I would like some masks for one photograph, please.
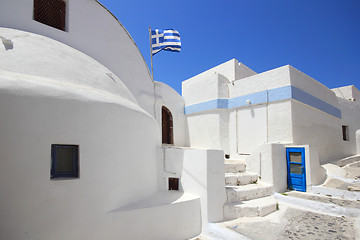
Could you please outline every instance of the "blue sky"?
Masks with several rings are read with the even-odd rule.
[[[100,0],[120,21],[132,36],[150,67],[149,33],[147,28],[174,28],[181,33],[182,51],[178,53],[162,51],[154,56],[154,78],[169,85],[181,94],[181,82],[206,70],[231,59],[235,58],[255,71],[259,73],[289,64],[327,86],[331,88],[354,84],[360,90],[360,0],[354,0],[207,0],[158,1],[138,0],[130,1]]]

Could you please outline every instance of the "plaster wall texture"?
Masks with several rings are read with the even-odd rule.
[[[275,192],[284,192],[287,188],[287,171],[286,152],[285,145],[281,144],[277,144],[265,143],[259,147],[246,159],[246,163],[247,171],[253,172],[258,174],[262,181],[272,184]]]
[[[119,21],[104,7],[97,0],[87,0],[67,1],[66,32],[48,26],[33,20],[33,0],[13,0],[11,1],[2,1],[0,11],[0,27],[4,27],[17,29],[39,34],[59,41],[77,49],[95,59],[104,65],[119,77],[136,98],[142,108],[144,108],[149,114],[154,114],[153,103],[154,105],[154,88],[148,68],[139,50],[129,34]],[[14,40],[12,37],[8,40]]]
[[[303,73],[291,66],[289,66],[291,85],[306,92],[307,93],[335,107],[337,107],[337,99],[334,92],[332,91],[324,85],[314,79]]]
[[[236,62],[234,63],[238,65],[238,67],[235,67],[235,79],[230,81],[233,81],[245,78],[251,76],[256,75],[257,73],[242,63],[241,62],[237,62],[236,58],[235,60]]]
[[[241,80],[237,80],[233,83],[229,83],[229,97],[232,98],[259,92],[268,90],[269,89],[277,88],[290,85],[290,67],[289,65],[278,68],[242,79]]]
[[[360,91],[353,85],[349,85],[351,86],[347,86],[331,89],[336,95],[337,97],[345,99],[350,100],[350,99],[358,102],[360,101]]]
[[[273,143],[289,143],[293,141],[293,125],[292,110],[291,105],[292,105],[290,100],[286,100],[284,101],[276,102],[268,104],[268,132],[269,136],[268,138],[268,142]]]
[[[324,163],[337,160],[355,153],[355,141],[351,142],[344,142],[342,139],[342,131],[341,126],[344,121],[353,123],[358,115],[359,111],[345,111],[348,107],[345,105],[341,107],[335,93],[320,83],[297,70],[291,67],[291,84],[296,87],[314,96],[329,105],[341,110],[341,118],[336,117],[314,108],[308,105],[299,102],[295,100],[292,101],[294,140],[294,144],[307,144],[318,151],[320,162]],[[358,125],[354,123],[354,127]],[[354,129],[351,133],[355,133]]]
[[[316,149],[308,145],[292,145],[280,144],[266,143],[257,148],[246,160],[247,170],[258,174],[262,181],[272,184],[275,192],[284,192],[287,188],[287,170],[286,147],[301,147],[305,148],[305,160],[306,182],[308,188],[314,185],[318,185],[324,182],[326,178],[326,170],[320,165],[319,156]]]
[[[189,146],[196,148],[219,149],[226,151],[224,152],[229,152],[229,139],[228,135],[229,129],[228,127],[229,123],[229,115],[227,110],[213,110],[187,116],[188,129],[189,133]]]
[[[217,222],[223,220],[223,206],[226,201],[224,174],[224,158],[223,151],[215,150],[169,147],[164,147],[165,161],[165,168],[164,183],[166,182],[168,177],[175,177],[180,178],[180,191],[193,194],[199,196],[201,202],[202,224],[204,225],[210,222]]]
[[[95,98],[89,99],[76,92],[59,89],[56,84],[43,85],[30,82],[26,79],[7,79],[1,76],[0,105],[1,114],[0,123],[3,129],[0,134],[0,149],[2,166],[0,170],[0,207],[3,216],[0,222],[0,239],[19,239],[23,238],[40,239],[63,239],[65,234],[67,239],[117,239],[119,235],[131,237],[135,229],[125,228],[120,224],[127,221],[126,216],[121,214],[115,215],[109,214],[115,209],[146,197],[158,190],[157,168],[159,164],[160,136],[156,123],[152,117],[129,101],[121,99],[117,102],[105,102]],[[67,180],[50,180],[51,144],[78,144],[80,151],[80,178]],[[146,188],[138,191],[139,183],[146,183]],[[132,217],[141,219],[142,215],[139,212]],[[141,145],[141,152],[137,149]],[[40,92],[47,93],[42,96]]]
[[[5,74],[16,73],[36,79],[38,77],[44,78],[42,82],[54,80],[60,84],[58,88],[76,86],[83,89],[84,94],[86,94],[86,89],[91,89],[104,95],[125,98],[137,105],[137,101],[121,80],[110,70],[95,60],[81,52],[57,41],[53,40],[49,38],[27,32],[5,28],[0,28],[0,35],[7,39],[11,39],[13,47],[11,50],[6,50],[0,43],[0,52],[2,57],[0,59],[0,69],[9,72]]]
[[[249,107],[239,108],[234,111],[231,111],[229,125],[229,138],[231,154],[249,154],[256,150],[261,145],[264,143],[289,143],[293,141],[292,116],[290,99],[286,101],[283,101],[266,104],[256,105],[250,105]],[[234,115],[235,111],[238,114]]]
[[[360,130],[360,102],[355,102],[347,100],[342,98],[338,98],[339,107],[340,107],[342,115],[341,124],[342,125],[348,126],[349,134],[349,140],[347,141],[341,141],[341,145],[346,151],[344,157],[357,154],[357,148],[356,143],[357,145],[356,136],[356,131]],[[340,137],[342,140],[342,135]]]
[[[166,107],[171,111],[173,119],[173,128],[174,146],[180,146],[184,147],[189,146],[188,133],[186,118],[184,112],[184,101],[182,97],[173,89],[169,86],[163,83],[159,82],[155,82],[156,86],[156,112],[155,116],[158,122],[160,130],[161,129],[162,115],[162,106]]]
[[[251,106],[246,108],[242,108],[237,110],[237,122],[232,124],[232,130],[237,129],[237,145],[238,153],[243,154],[248,154],[252,152],[260,145],[267,142],[267,113],[265,105],[259,105],[255,106]]]
[[[185,105],[190,105],[199,103],[211,100],[228,98],[229,94],[228,88],[226,84],[230,81],[222,75],[214,72],[212,75],[209,74],[197,76],[183,82],[182,83],[182,94],[185,100]]]
[[[207,79],[217,74],[224,76],[228,81],[232,82],[236,80],[254,75],[256,75],[256,73],[245,65],[241,63],[239,63],[237,59],[232,59],[228,61],[210,69],[199,74],[185,81],[184,80],[182,84],[183,94],[181,95],[185,96],[186,92],[184,92],[184,88],[186,89],[188,84],[191,84],[202,79]],[[185,104],[188,105],[188,103]]]
[[[0,28],[0,35],[12,40],[13,49],[7,50],[0,45],[0,54],[5,57],[0,58],[0,124],[4,129],[0,134],[1,147],[0,190],[0,208],[3,217],[0,221],[0,239],[110,239],[116,239],[120,236],[127,239],[185,239],[197,235],[201,230],[200,202],[198,198],[182,196],[167,202],[158,202],[158,206],[150,206],[143,208],[129,207],[134,203],[158,194],[161,176],[159,169],[163,169],[159,123],[139,105],[133,95],[115,74],[92,58],[68,46],[49,38],[17,30]],[[76,179],[58,180],[50,180],[51,156],[51,144],[74,144],[79,146],[80,177]],[[170,99],[171,94],[166,90],[165,98]],[[147,184],[140,192],[139,184]]]
[[[306,170],[307,188],[309,188],[315,185],[319,185],[323,183],[326,179],[327,176],[326,169],[320,165],[319,154],[316,148],[312,146],[306,146],[304,150],[308,150],[308,153],[306,153],[306,158],[307,156],[306,163]]]
[[[316,148],[319,154],[320,163],[322,164],[343,158],[346,154],[346,149],[343,148],[341,123],[340,119],[327,114],[302,103],[296,101],[292,101],[293,134],[294,138],[293,144],[306,144]]]

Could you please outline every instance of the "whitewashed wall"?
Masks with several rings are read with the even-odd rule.
[[[289,143],[293,141],[292,128],[292,120],[290,100],[284,100],[278,102],[255,104],[251,101],[247,106],[231,110],[229,126],[230,152],[232,155],[241,154],[250,154],[258,147],[264,143],[270,142],[277,143]],[[289,66],[283,67],[235,81],[234,84],[228,84],[230,95],[233,98],[245,95],[259,92],[288,85],[290,81]],[[233,132],[237,132],[236,136]],[[250,96],[249,100],[252,100]]]
[[[228,131],[229,115],[227,110],[211,110],[187,116],[187,123],[189,135],[189,145],[193,147],[215,149],[222,149],[228,154],[229,150]],[[228,86],[229,80],[225,77],[219,74],[214,72],[201,75],[197,78],[190,79],[182,83],[182,93],[187,105],[200,103],[205,101],[228,98]]]
[[[304,104],[294,101],[292,103],[294,140],[294,144],[308,144],[316,148],[319,154],[320,162],[324,163],[341,159],[346,154],[346,150],[342,146],[342,132],[340,119],[336,118],[318,110],[312,108]]]
[[[188,148],[170,147],[164,147],[164,178],[163,183],[165,190],[167,187],[168,177],[180,178],[180,191],[200,196],[202,219],[202,224],[205,225],[209,222],[218,222],[223,220],[223,206],[226,201],[224,174],[224,153],[220,150],[212,150]]]
[[[282,192],[286,191],[287,187],[287,169],[286,152],[285,145],[281,144],[271,144],[267,143],[260,146],[246,159],[246,163],[247,171],[253,172],[258,174],[262,181],[272,184],[275,192]]]
[[[219,75],[224,77],[228,82],[232,82],[236,80],[248,77],[257,74],[245,65],[240,63],[235,58],[224,63],[214,67],[199,74],[189,79],[182,82],[182,94],[186,100],[186,105],[197,103],[202,101],[201,99],[209,100],[208,96],[214,97],[217,94],[208,94],[212,91],[216,91],[218,88],[214,88],[213,81],[208,79],[214,78],[214,75]],[[205,96],[202,96],[197,90],[200,83],[204,91]],[[208,82],[205,84],[201,84],[201,82]]]
[[[237,147],[237,153],[242,154],[249,154],[252,152],[260,145],[267,142],[268,135],[267,110],[267,105],[258,105],[237,109],[237,121],[234,123],[230,123],[230,127],[231,131],[237,130]]]
[[[229,83],[229,79],[222,75],[216,72],[212,72],[205,75],[201,74],[192,78],[182,82],[182,95],[185,100],[185,105],[190,105],[199,103],[211,100],[218,99],[229,98],[229,89],[227,85]]]
[[[357,154],[356,139],[356,131],[360,130],[360,102],[355,102],[347,100],[342,98],[338,98],[339,107],[340,107],[342,114],[341,125],[343,125],[348,126],[349,132],[349,141],[341,141],[341,144],[342,148],[346,150],[346,156],[353,155]],[[342,135],[340,137],[342,140]]]
[[[348,100],[359,102],[360,100],[360,91],[353,85],[349,85],[351,86],[347,86],[331,89],[336,95],[337,97],[342,98]]]
[[[128,239],[185,239],[193,237],[201,231],[200,201],[198,197],[178,196],[169,200],[169,195],[156,200],[157,207],[128,208],[133,204],[148,198],[159,192],[159,182],[163,175],[159,171],[163,166],[161,142],[161,133],[158,122],[139,105],[133,95],[113,72],[90,57],[68,46],[49,38],[26,32],[4,28],[0,28],[0,36],[11,39],[13,47],[7,50],[0,44],[0,129],[0,162],[0,208],[2,217],[0,221],[0,239],[36,239],[40,240],[57,239]],[[80,177],[76,179],[58,180],[50,180],[51,158],[51,144],[72,144],[79,145],[80,165]]]
[[[242,79],[237,80],[233,83],[228,84],[229,86],[229,97],[231,98],[240,96],[254,93],[285,86],[290,85],[289,65],[281,67],[261,73]]]
[[[191,147],[200,148],[214,149],[223,150],[227,153],[229,153],[228,129],[229,115],[226,110],[215,110],[202,113],[196,114],[192,116],[191,115],[187,117],[187,120],[189,132],[189,142]]]
[[[167,107],[170,111],[172,115],[173,119],[173,129],[174,145],[184,147],[189,146],[188,134],[189,136],[186,119],[184,111],[184,101],[182,97],[173,89],[169,86],[163,83],[159,82],[155,82],[156,84],[156,114],[155,116],[158,122],[160,130],[161,129],[162,113],[162,106]]]
[[[0,27],[7,27],[26,31],[46,36],[66,44],[88,55],[104,65],[119,77],[121,80],[133,94],[142,108],[152,115],[154,114],[154,88],[148,68],[138,48],[128,32],[116,18],[96,0],[85,0],[67,1],[66,32],[48,26],[33,20],[33,0],[6,0],[1,2],[0,15]]]
[[[258,174],[262,181],[272,184],[275,192],[283,192],[287,190],[287,170],[286,147],[299,147],[305,149],[305,159],[306,181],[307,188],[308,188],[314,185],[318,185],[324,182],[326,178],[326,172],[324,168],[320,166],[319,155],[316,148],[306,145],[290,145],[282,144],[266,143],[257,148],[246,160],[247,170]]]
[[[17,80],[19,84],[14,90],[3,86],[10,83],[8,79],[1,77],[0,107],[1,117],[0,150],[1,154],[0,183],[1,195],[0,208],[3,216],[0,221],[0,239],[63,239],[65,234],[67,239],[116,239],[120,236],[131,236],[133,229],[126,229],[121,223],[127,221],[125,214],[115,216],[109,213],[120,207],[143,198],[156,191],[158,187],[157,180],[158,150],[160,137],[156,122],[146,113],[127,104],[104,102],[94,99],[85,99],[78,95],[56,89],[55,85],[32,91],[36,84],[27,84],[27,79]],[[78,144],[80,149],[80,178],[68,180],[50,180],[51,144]],[[139,183],[146,183],[146,187],[139,191]],[[49,94],[44,96],[38,93],[43,91]],[[137,147],[141,145],[141,152]]]
[[[342,136],[342,123],[340,118],[329,114],[305,104],[297,101],[292,101],[293,124],[294,138],[294,144],[307,144],[314,148],[318,151],[319,157],[321,163],[338,160],[346,156],[352,155],[350,149],[343,143]],[[337,98],[332,91],[320,83],[297,70],[291,67],[291,84],[321,100],[327,104],[339,108]]]

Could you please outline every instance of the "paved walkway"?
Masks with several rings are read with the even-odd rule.
[[[253,240],[273,240],[296,239],[309,239],[320,240],[337,239],[342,240],[347,239],[351,240],[356,239],[360,239],[360,219],[351,217],[330,215],[296,208],[282,204],[279,211],[263,218],[244,218],[222,223],[221,225],[231,229]]]
[[[241,218],[231,221],[214,224],[209,224],[201,235],[192,240],[251,240],[286,240],[290,239],[313,240],[360,240],[360,183],[359,179],[360,173],[360,162],[352,163],[341,169],[335,165],[328,164],[327,168],[329,176],[326,182],[320,186],[313,187],[312,192],[303,193],[294,191],[275,195],[279,201],[279,210],[265,217],[247,218]],[[357,176],[352,179],[344,179],[349,173],[349,169],[352,175]],[[343,175],[336,176],[340,171]],[[349,186],[355,187],[355,189],[349,189]],[[346,190],[352,190],[352,192]]]

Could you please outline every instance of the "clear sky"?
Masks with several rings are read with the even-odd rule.
[[[148,28],[174,28],[180,32],[182,45],[182,51],[178,53],[162,51],[154,56],[154,80],[166,83],[181,94],[181,82],[204,71],[229,60],[235,58],[255,71],[259,73],[289,64],[327,86],[331,88],[349,85],[355,85],[360,91],[360,0],[206,0],[168,0],[164,1],[134,0],[121,1],[115,0],[100,0],[120,21],[130,33],[144,57],[150,67],[150,53]]]

